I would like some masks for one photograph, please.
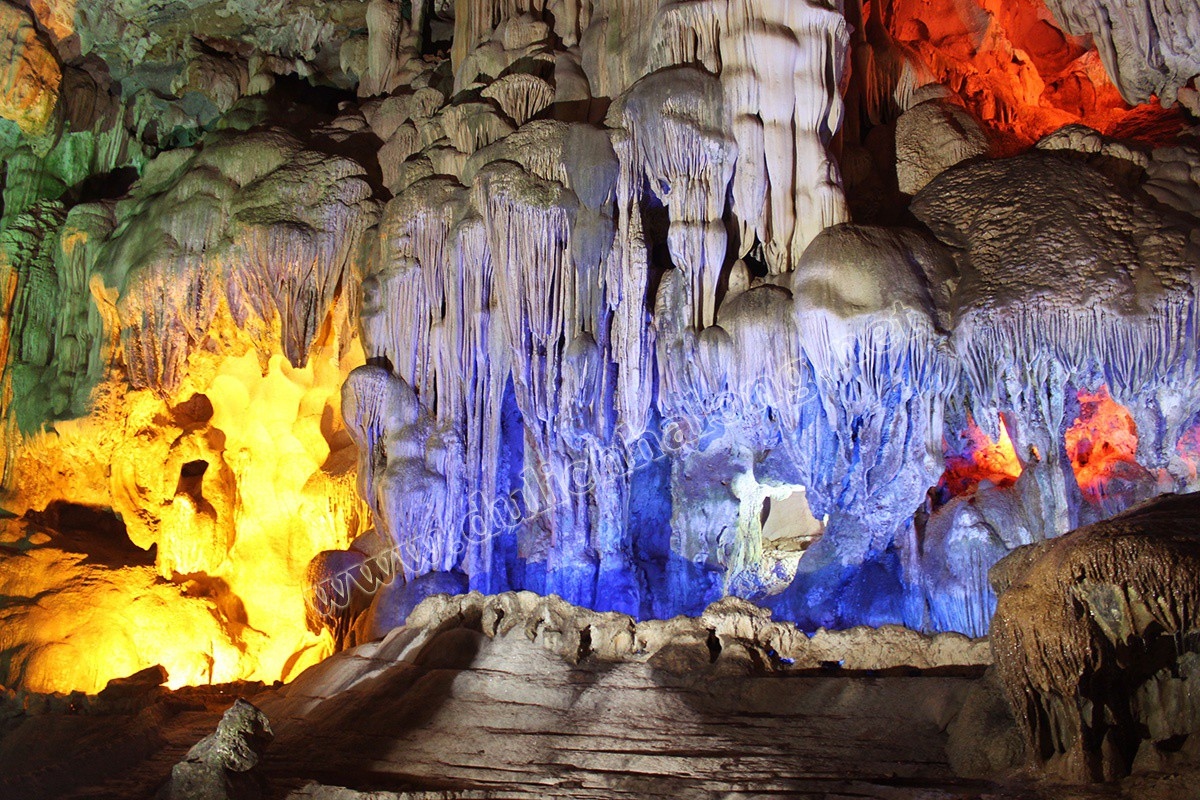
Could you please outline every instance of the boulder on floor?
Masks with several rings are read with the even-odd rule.
[[[1018,549],[994,566],[990,577],[999,597],[991,635],[997,671],[1032,756],[1051,772],[1073,780],[1112,779],[1127,774],[1134,765],[1155,768],[1170,760],[1169,754],[1190,752],[1200,740],[1200,715],[1187,690],[1197,683],[1200,646],[1200,495],[1165,495],[1109,520],[1081,528],[1059,538]]]

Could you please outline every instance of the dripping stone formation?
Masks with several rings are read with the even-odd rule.
[[[1190,797],[1200,775],[1200,332],[1200,9],[1190,0],[117,0],[0,0],[0,181],[0,795],[6,798],[795,797]]]

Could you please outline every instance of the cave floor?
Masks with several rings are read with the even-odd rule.
[[[1008,798],[1194,798],[1177,775],[1097,787],[1066,787],[1033,781],[993,783],[955,778],[945,755],[945,727],[975,679],[969,675],[753,674],[737,670],[586,661],[575,665],[515,637],[493,640],[462,629],[439,634],[415,659],[388,663],[343,652],[284,687],[239,686],[192,688],[167,694],[134,715],[43,714],[9,721],[0,748],[0,797],[10,800],[51,798],[100,800],[151,797],[190,746],[213,730],[222,711],[241,693],[269,714],[276,735],[260,768],[270,798],[318,800],[389,800],[393,798],[748,798],[752,797],[909,799]]]

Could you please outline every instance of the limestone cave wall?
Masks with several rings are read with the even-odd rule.
[[[748,599],[805,628],[895,624],[984,635],[995,604],[986,571],[1010,550],[1109,517],[1154,494],[1197,489],[1200,460],[1200,141],[1196,133],[1200,14],[1186,3],[891,0],[865,3],[773,0],[465,0],[100,3],[37,0],[0,5],[7,68],[0,83],[0,152],[5,156],[0,242],[4,441],[0,683],[77,690],[162,662],[176,683],[288,678],[337,647],[382,635],[428,593],[525,589],[644,619],[696,613],[726,594]]]

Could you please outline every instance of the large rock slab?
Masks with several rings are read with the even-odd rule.
[[[941,664],[938,670],[910,668],[917,650],[889,647],[901,640],[896,631],[858,631],[844,637],[840,651],[827,640],[843,634],[823,634],[809,641],[810,657],[781,637],[767,614],[737,600],[714,605],[701,617],[638,624],[621,614],[599,614],[525,592],[496,596],[433,597],[417,608],[407,624],[379,642],[344,651],[308,671],[290,685],[252,699],[271,719],[276,736],[262,768],[276,786],[300,797],[355,797],[364,792],[440,792],[451,797],[686,797],[787,795],[820,798],[851,787],[875,797],[889,797],[897,782],[925,786],[956,781],[946,764],[944,730],[972,682],[955,664],[973,645],[950,651],[948,637],[924,640],[922,666]]]

